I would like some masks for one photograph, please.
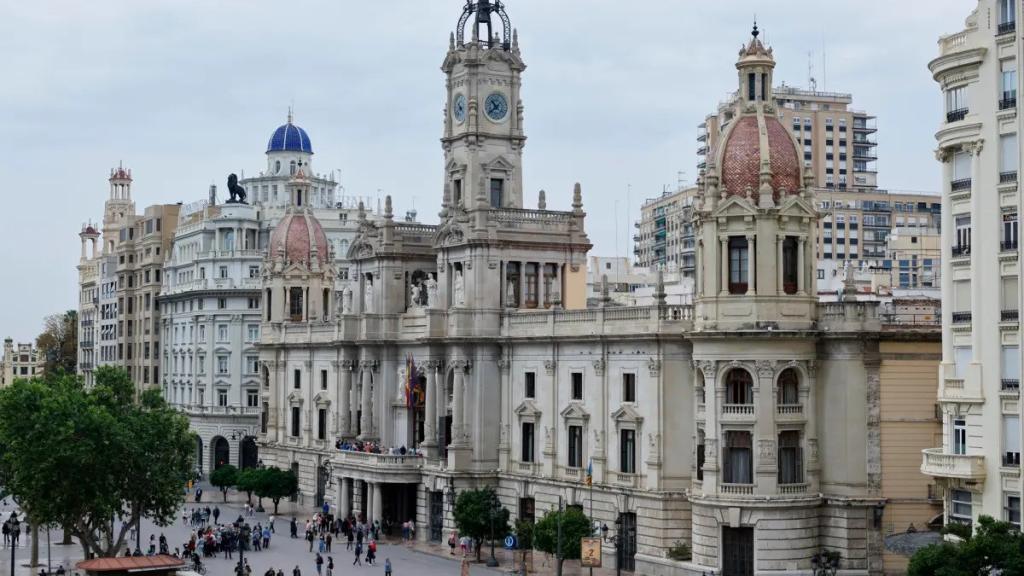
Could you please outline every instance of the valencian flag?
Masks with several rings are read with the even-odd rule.
[[[593,478],[592,460],[589,460],[587,469],[586,473],[585,482],[587,486],[591,486]]]
[[[414,362],[412,356],[407,356],[406,363],[406,380],[404,386],[407,408],[411,408],[418,407],[423,405],[425,392],[422,388],[419,377],[417,376]]]

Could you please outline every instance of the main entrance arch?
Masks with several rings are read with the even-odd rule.
[[[213,459],[211,469],[215,470],[226,464],[230,464],[230,449],[228,441],[223,436],[217,436],[211,441]]]
[[[239,445],[240,451],[240,468],[255,468],[258,464],[258,448],[254,437],[250,436],[246,436],[241,440]]]

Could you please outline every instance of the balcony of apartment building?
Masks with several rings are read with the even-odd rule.
[[[370,450],[366,449],[358,450],[353,445],[342,443],[332,459],[336,469],[341,468],[350,472],[358,471],[364,474],[369,473],[376,473],[381,479],[389,482],[418,481],[420,471],[424,468],[425,458],[421,453],[412,453],[400,454],[395,451],[377,448]]]
[[[876,132],[877,128],[875,122],[875,118],[872,116],[854,116],[852,124],[852,127],[855,134],[853,138],[857,138],[857,134],[866,135]]]
[[[708,135],[706,132],[701,132],[697,137],[697,141],[702,143],[707,141]]]
[[[999,183],[1001,185],[1005,185],[1016,184],[1017,182],[1018,170],[1013,170],[1011,171],[1004,171],[1000,172]]]
[[[921,470],[923,474],[939,479],[972,483],[984,481],[986,476],[985,465],[985,459],[983,455],[952,453],[945,452],[943,448],[930,448],[922,451],[923,455]]]
[[[1012,90],[1008,91],[1004,91],[998,101],[998,110],[1004,110],[1016,108],[1016,90]]]
[[[708,152],[708,147],[706,146],[700,146],[697,150],[697,155],[700,156],[706,156]]]
[[[1001,36],[1015,33],[1015,20],[1016,0],[1008,0],[1003,2],[999,9],[1000,13],[996,33],[997,36]]]

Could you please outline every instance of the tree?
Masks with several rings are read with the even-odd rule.
[[[37,524],[59,523],[80,540],[86,555],[113,556],[123,548],[128,531],[143,515],[164,526],[172,522],[184,499],[184,485],[192,467],[194,444],[188,429],[187,418],[168,407],[157,390],[145,391],[135,403],[135,387],[123,370],[104,366],[94,371],[95,386],[87,391],[76,376],[64,373],[49,373],[43,379],[20,380],[0,391],[0,481]],[[123,521],[120,528],[111,520],[117,516]]]
[[[509,530],[509,511],[502,506],[499,498],[493,488],[487,487],[482,489],[462,491],[457,497],[453,513],[455,523],[460,535],[468,536],[474,540],[478,563],[480,560],[482,541],[494,534],[499,535],[506,534]],[[493,517],[493,533],[492,530],[492,515]]]
[[[247,468],[238,471],[235,481],[235,485],[236,489],[247,494],[247,502],[251,504],[251,499],[259,480],[259,469],[253,468]]]
[[[562,567],[565,559],[579,559],[581,554],[581,538],[592,536],[592,529],[591,522],[579,507],[569,507],[561,511],[551,510],[534,526],[533,535],[533,542],[536,549],[551,554],[555,554],[557,559],[557,573],[562,575]],[[559,522],[561,526],[561,534],[559,547]]]
[[[998,573],[1002,576],[1024,576],[1024,536],[1012,525],[1006,522],[995,520],[988,516],[980,516],[974,534],[959,542],[943,542],[925,547],[915,553],[908,566],[908,576],[974,576],[980,574]]]
[[[533,534],[535,525],[533,521],[520,519],[515,522],[515,532],[517,541],[517,545],[522,554],[522,563],[525,567],[527,550],[533,550]]]
[[[298,480],[296,474],[290,470],[284,470],[274,467],[268,467],[255,470],[257,474],[253,491],[260,500],[260,506],[264,497],[271,498],[274,504],[274,514],[278,514],[278,506],[281,499],[295,495],[298,491]]]
[[[47,316],[44,320],[44,331],[36,338],[36,347],[43,356],[45,363],[45,373],[55,374],[59,369],[70,374],[76,372],[77,363],[78,318],[76,310],[70,310],[62,314],[55,314]]]
[[[227,491],[236,484],[239,474],[238,468],[230,464],[224,464],[214,470],[210,475],[210,483],[214,486],[219,488],[222,492],[224,502],[226,502]]]

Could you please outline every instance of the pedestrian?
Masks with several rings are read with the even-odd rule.
[[[301,572],[298,565],[296,565],[293,570],[292,575],[293,576],[301,576]]]
[[[312,530],[307,529],[305,533],[305,537],[309,545],[309,552],[313,552],[314,539],[314,535]]]
[[[409,523],[409,539],[411,540],[415,540],[416,525],[414,520],[410,518]]]
[[[297,538],[297,525],[296,518],[292,517],[290,524],[290,538]]]
[[[457,541],[455,532],[453,531],[450,536],[448,540],[448,544],[450,548],[450,555],[455,555],[456,540]]]
[[[366,559],[368,564],[373,565],[375,564],[376,546],[376,540],[370,540],[368,544],[367,549]]]
[[[327,575],[325,576],[333,576],[334,563],[333,558],[334,557],[329,556],[328,558],[327,569]]]
[[[392,566],[389,558],[388,557],[385,561],[384,569],[385,571],[385,576],[392,576]]]
[[[348,529],[346,537],[347,539],[346,550],[352,550],[353,544],[355,537],[354,531]]]
[[[321,534],[318,539],[318,547],[319,553],[323,554],[324,553],[326,552],[326,542],[325,538],[323,534]]]
[[[275,576],[284,576],[283,570],[279,568]]]
[[[263,543],[263,548],[265,549],[269,548],[269,544],[271,539],[272,529],[269,527],[264,527],[262,531]]]
[[[325,539],[326,547],[326,552],[329,553],[332,551],[331,549],[333,537],[331,533],[329,531],[326,535]]]
[[[66,572],[62,564],[60,564],[56,572],[57,576],[65,576]]]
[[[315,557],[315,568],[318,575],[322,574],[322,566],[324,562],[322,555],[318,552]]]
[[[274,526],[275,518],[276,518],[274,514],[270,514],[269,519],[269,530],[272,532],[276,531],[275,530]]]
[[[362,542],[357,542],[355,549],[355,557],[352,565],[358,565],[362,566],[361,558],[362,552]]]
[[[215,524],[219,522],[220,510],[218,506],[215,506],[212,513],[214,520]]]
[[[263,576],[276,576],[275,570],[271,567],[270,567],[264,574]]]

